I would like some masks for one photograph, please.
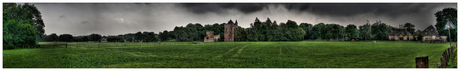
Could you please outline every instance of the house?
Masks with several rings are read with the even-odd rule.
[[[107,42],[107,38],[106,37],[102,37],[104,38],[101,38],[101,42]]]
[[[422,42],[423,41],[446,41],[446,38],[448,37],[444,36],[439,36],[439,34],[435,27],[433,25],[429,25],[431,26],[428,26],[425,30],[421,31],[421,33],[423,36]]]
[[[389,29],[388,31],[387,29],[387,35],[388,33],[389,40],[396,40],[397,41],[402,40],[406,41],[410,40],[414,40],[412,39],[414,38],[412,34],[406,30],[401,29],[403,30],[393,30]]]
[[[204,42],[217,42],[220,37],[220,34],[216,35],[214,35],[213,31],[207,31],[206,33],[206,37],[204,37]]]
[[[227,24],[224,25],[224,30],[225,28],[224,33],[224,41],[227,42],[233,42],[234,41],[234,37],[236,32],[237,26],[238,28],[238,23],[236,19],[234,24],[231,19]]]

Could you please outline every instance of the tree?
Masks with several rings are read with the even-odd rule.
[[[325,31],[326,25],[323,23],[317,23],[319,24],[315,24],[312,29],[312,37],[310,38],[315,39],[321,39],[325,36],[322,35],[327,33],[322,33]]]
[[[21,20],[7,20],[9,21],[4,21],[3,28],[3,36],[4,40],[3,45],[4,43],[4,49],[11,49],[15,47],[13,46],[20,45],[35,45],[36,43],[36,38],[37,36],[35,30],[32,25],[28,24],[25,22]]]
[[[311,29],[313,28],[312,24],[304,23],[302,23],[298,26],[300,27],[307,33],[304,35],[304,39],[310,39],[311,38],[312,30]]]
[[[36,45],[37,36],[38,37],[43,37],[44,30],[43,29],[44,25],[42,19],[41,21],[41,17],[40,13],[36,8],[36,7],[27,3],[20,5],[19,5],[15,3],[3,3],[3,39],[4,49],[11,49],[18,45],[28,45],[26,46],[33,45],[31,46]]]
[[[59,37],[54,33],[51,34],[47,37],[50,37],[50,40],[54,42],[55,42],[59,41]]]
[[[182,30],[186,32],[187,32],[188,36],[191,41],[194,41],[199,39],[200,34],[195,25],[195,24],[190,23],[186,25],[188,26],[185,27],[186,30]]]
[[[101,35],[97,34],[93,34],[95,33],[91,34],[90,33],[89,40],[95,42],[100,42],[102,40],[99,40],[103,37]]]
[[[165,41],[169,39],[169,34],[167,30],[163,30],[165,31],[159,33],[159,36],[161,41]]]
[[[357,28],[355,25],[351,24],[347,25],[347,27],[345,29],[345,30],[348,35],[346,35],[350,38],[356,38]]]
[[[87,36],[82,36],[81,41],[85,42],[89,41],[89,37]]]
[[[439,35],[444,36],[449,36],[449,34],[448,30],[444,30],[444,28],[446,24],[446,22],[448,22],[447,18],[448,19],[449,19],[455,27],[455,29],[451,29],[450,33],[452,38],[448,37],[447,39],[452,39],[452,41],[456,41],[457,39],[457,9],[455,8],[445,8],[441,11],[439,11],[434,14],[436,17],[436,24],[435,26],[438,31]]]
[[[405,30],[409,31],[411,34],[414,34],[415,30],[414,27],[416,26],[410,23],[405,23],[403,27],[405,27]]]
[[[373,39],[380,40],[387,40],[388,38],[388,36],[386,34],[387,29],[389,28],[387,24],[386,26],[386,24],[381,22],[382,21],[377,21],[377,22],[371,25],[371,32]]]
[[[73,40],[73,36],[69,34],[63,34],[59,35],[59,40],[62,42],[72,42]]]
[[[369,22],[367,22],[367,23],[361,26],[359,26],[359,32],[361,33],[360,37],[364,40],[372,39],[371,38],[371,26]]]
[[[417,37],[418,41],[422,41],[423,37],[422,33],[420,33],[422,32],[418,33]]]
[[[45,27],[45,26],[41,17],[41,14],[39,10],[32,4],[27,3],[21,4],[20,5],[15,3],[3,3],[3,9],[4,15],[3,13],[4,19],[3,19],[4,21],[9,20],[22,20],[24,22],[29,22],[26,24],[30,24],[35,29],[35,33],[39,36],[41,37],[44,33],[44,31],[43,27]]]
[[[298,26],[296,22],[294,21],[289,20],[286,22],[286,26],[289,28],[298,28]]]
[[[189,39],[187,33],[184,31],[177,31],[179,32],[178,37],[178,41],[189,41]]]
[[[151,33],[147,33],[145,37],[146,42],[153,42],[158,41],[155,39],[157,39],[152,31]]]
[[[135,37],[135,41],[138,42],[142,42],[143,38],[144,40],[144,34],[143,36],[142,31],[141,33],[140,31],[136,33],[134,39]]]
[[[127,38],[126,41],[133,42],[134,39],[131,37],[132,38]]]

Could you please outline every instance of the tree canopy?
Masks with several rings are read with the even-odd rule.
[[[457,9],[455,8],[445,8],[441,11],[437,11],[434,15],[436,16],[436,24],[435,26],[438,31],[439,35],[442,36],[448,36],[449,34],[448,30],[444,30],[444,28],[446,24],[447,21],[448,23],[448,19],[454,24],[455,28],[456,29],[452,29],[450,30],[451,36],[453,38],[448,37],[448,39],[453,39],[451,40],[456,41],[457,39]]]
[[[37,44],[37,39],[35,38],[41,38],[44,32],[43,28],[44,26],[43,20],[41,18],[41,14],[33,4],[24,3],[26,4],[7,3],[3,3],[3,48],[6,49],[13,49],[15,46],[20,45],[32,45],[32,46]]]

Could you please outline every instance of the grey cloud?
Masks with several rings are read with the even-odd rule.
[[[65,15],[61,15],[61,16],[58,17],[60,18],[65,18]]]
[[[419,13],[428,11],[437,6],[442,4],[438,4],[418,3],[414,3],[410,4],[406,3],[384,3],[386,4],[378,3],[317,3],[313,4],[285,4],[288,10],[296,10],[301,11],[308,12],[319,15],[338,16],[351,16],[365,13],[374,14],[378,16],[383,15],[387,16],[394,17],[401,15],[415,13]]]
[[[89,24],[89,22],[87,21],[82,21],[81,24]]]
[[[206,3],[188,3],[184,4],[179,4],[194,13],[201,14],[210,12],[219,13],[226,13],[225,10],[228,9],[235,9],[242,12],[246,14],[253,13],[259,11],[260,11],[268,6],[268,4],[259,4],[241,3],[217,3],[212,4]]]

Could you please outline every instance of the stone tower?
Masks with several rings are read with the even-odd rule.
[[[225,28],[224,33],[224,41],[227,42],[233,42],[234,41],[234,37],[236,32],[237,26],[238,28],[238,23],[236,19],[234,24],[232,20],[231,20],[226,24],[224,26],[224,30]]]

